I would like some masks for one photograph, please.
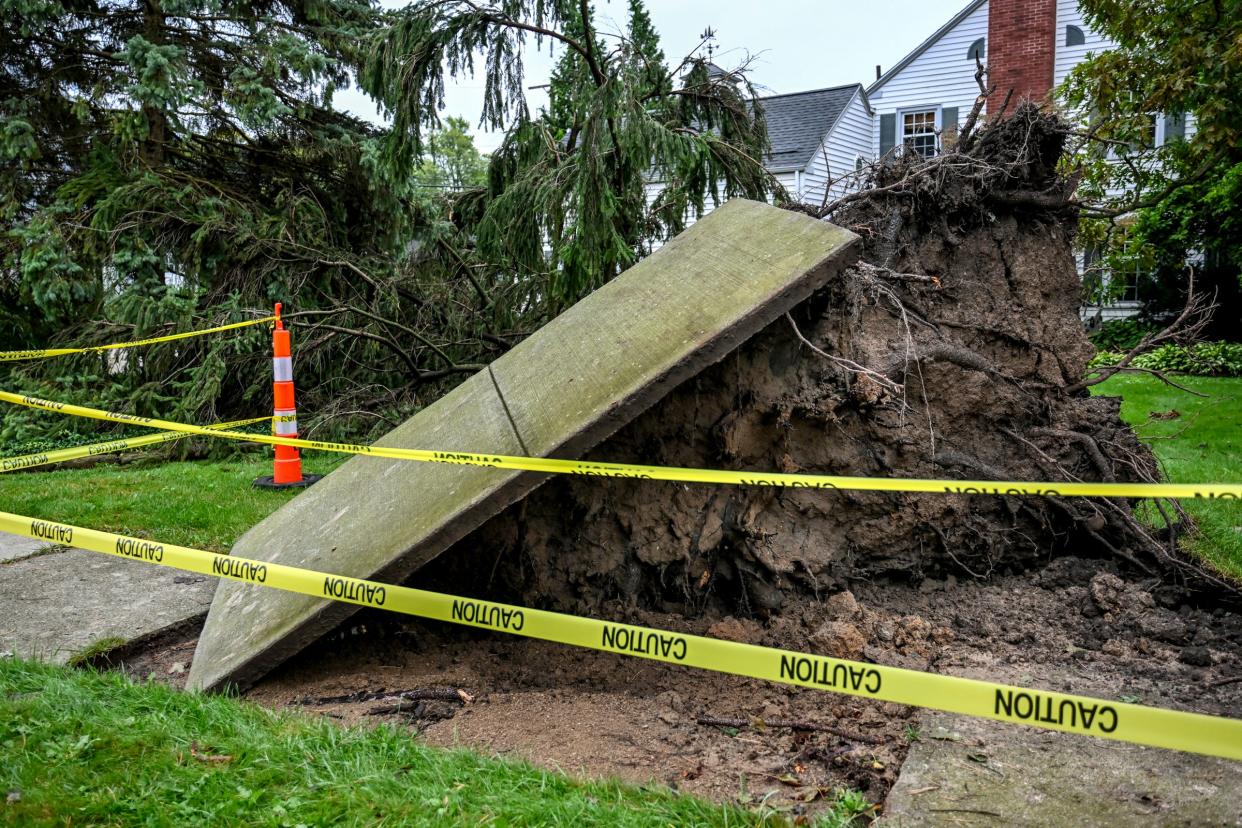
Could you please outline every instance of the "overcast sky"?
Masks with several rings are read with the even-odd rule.
[[[748,53],[754,56],[751,79],[774,95],[857,82],[868,84],[874,80],[876,63],[887,69],[912,50],[966,5],[969,0],[762,0],[647,0],[647,6],[670,64],[677,61],[698,43],[700,35],[709,25],[716,33],[715,62],[729,69],[739,64]],[[482,79],[465,79],[447,89],[444,116],[458,115],[477,126],[481,107]],[[602,35],[625,30],[627,4],[624,0],[594,0]],[[380,122],[374,102],[358,90],[337,93],[336,105],[365,118]],[[527,77],[529,86],[545,83],[554,61],[546,52],[528,56]],[[498,146],[501,135],[475,131],[476,144],[486,153]],[[546,101],[546,95],[536,90],[528,96],[533,111]],[[398,8],[407,4],[401,0],[381,0],[386,8]]]

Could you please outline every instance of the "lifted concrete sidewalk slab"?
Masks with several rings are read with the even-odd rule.
[[[644,261],[573,306],[491,365],[378,441],[383,446],[577,458],[704,368],[718,361],[853,262],[857,238],[849,232],[797,213],[736,199],[716,210]],[[233,554],[396,584],[488,519],[538,486],[546,474],[355,457],[240,538]],[[193,688],[245,687],[357,610],[355,606],[223,580],[218,589],[193,661],[189,684]]]
[[[0,653],[63,663],[76,653],[106,638],[130,642],[200,616],[209,608],[214,586],[211,578],[78,549],[66,549],[0,565]]]

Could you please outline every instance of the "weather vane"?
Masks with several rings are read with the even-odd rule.
[[[710,26],[704,30],[700,38],[707,43],[706,49],[709,63],[714,58],[714,41],[716,37],[716,31]]]

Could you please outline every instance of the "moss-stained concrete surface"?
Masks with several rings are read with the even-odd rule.
[[[673,387],[719,360],[854,261],[855,235],[803,215],[736,199],[705,218],[650,257],[571,308],[481,372],[378,442],[383,446],[575,458],[661,399]],[[233,549],[236,555],[393,582],[402,580],[483,522],[539,485],[546,476],[529,473],[356,457],[247,533]],[[353,606],[242,584],[221,581],[194,658],[190,686],[200,688],[249,683],[355,611]]]
[[[1242,824],[1242,763],[1221,759],[1006,724],[929,711],[920,716],[920,740],[914,743],[885,805],[884,816],[876,828],[937,825],[954,826],[1230,826]]]

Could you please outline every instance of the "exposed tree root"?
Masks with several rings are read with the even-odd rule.
[[[1012,117],[975,130],[968,146],[930,160],[910,154],[875,168],[869,188],[825,207],[825,213],[864,237],[862,261],[717,365],[681,387],[590,454],[591,459],[872,476],[952,479],[1151,481],[1159,476],[1156,461],[1119,416],[1119,400],[1088,395],[1087,364],[1093,352],[1078,317],[1080,285],[1072,253],[1075,222],[1064,204],[1073,184],[1056,175],[1067,126],[1033,106],[1020,105]],[[606,604],[692,615],[770,616],[868,578],[987,577],[1043,563],[1056,554],[1096,555],[1189,594],[1238,595],[1237,590],[1183,555],[1175,543],[1189,521],[1179,510],[1165,532],[1143,525],[1126,500],[705,487],[618,480],[559,478],[492,520],[420,576],[420,583],[477,583],[477,572],[496,570],[492,595],[572,611],[597,611]],[[1205,308],[1190,307],[1175,329],[1151,342],[1192,334]]]

